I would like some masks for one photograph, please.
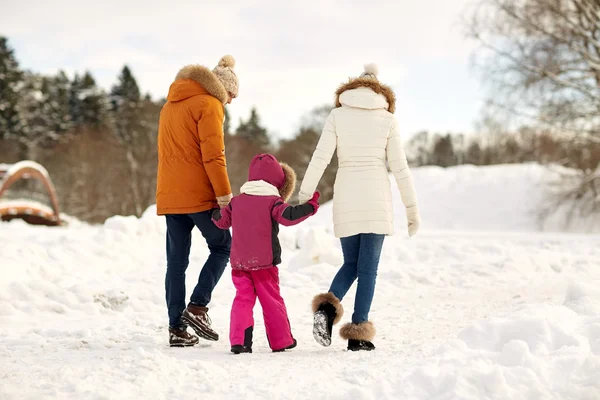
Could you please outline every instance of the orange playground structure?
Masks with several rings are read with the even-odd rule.
[[[14,164],[0,164],[0,220],[7,221],[14,219],[21,219],[30,224],[52,226],[61,226],[57,195],[53,184],[46,169],[39,164],[31,161],[21,161]],[[41,183],[43,193],[49,201],[50,207],[34,198],[33,193],[28,193],[27,189],[17,189],[25,183],[26,187],[28,182],[37,183],[38,188]]]

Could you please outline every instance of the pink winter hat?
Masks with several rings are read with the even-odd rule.
[[[273,155],[267,154],[260,154],[255,156],[251,162],[249,170],[249,180],[252,181],[262,180],[267,182],[279,189],[285,184],[285,175],[282,167],[278,160]]]

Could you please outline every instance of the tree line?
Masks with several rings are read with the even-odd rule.
[[[88,222],[100,222],[115,214],[140,216],[148,206],[155,203],[158,117],[165,99],[153,100],[150,95],[142,93],[130,68],[124,65],[109,91],[100,88],[90,72],[77,73],[70,79],[64,71],[53,75],[44,75],[22,69],[6,37],[0,37],[0,163],[11,163],[24,159],[38,161],[48,169],[57,190],[63,212]],[[490,102],[487,112],[495,117],[483,118],[475,134],[418,132],[404,142],[410,166],[436,165],[444,168],[462,164],[485,165],[528,162],[560,164],[577,170],[588,179],[570,187],[566,197],[592,198],[586,194],[596,189],[597,181],[590,179],[600,162],[600,142],[592,132],[582,133],[564,125],[525,121],[512,130],[505,127],[508,117],[497,110],[497,103]],[[247,178],[248,166],[252,157],[259,152],[271,152],[294,168],[301,180],[317,143],[325,120],[332,107],[328,105],[320,105],[302,117],[297,132],[289,139],[275,139],[262,124],[258,110],[254,108],[246,119],[241,119],[235,126],[226,110],[224,128],[228,171],[235,195]],[[319,186],[324,201],[331,199],[337,165],[335,155]],[[484,4],[501,5],[509,0],[484,0]],[[472,23],[482,17],[475,13]],[[534,3],[546,0],[526,0]]]

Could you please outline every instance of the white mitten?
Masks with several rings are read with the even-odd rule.
[[[406,207],[406,213],[408,225],[408,233],[410,237],[414,236],[417,232],[419,228],[420,224],[420,216],[419,211],[417,205],[410,207]]]

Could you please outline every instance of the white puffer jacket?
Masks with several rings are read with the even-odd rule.
[[[379,83],[375,77],[360,77],[349,81],[338,89],[336,107],[327,118],[321,137],[302,182],[299,198],[301,204],[310,199],[320,180],[336,149],[339,166],[334,187],[333,209],[335,234],[338,238],[351,236],[362,233],[393,234],[393,205],[386,159],[398,185],[407,214],[409,236],[413,235],[417,232],[420,221],[415,190],[403,147],[400,140],[397,120],[393,114],[395,107],[395,97],[391,88]]]

